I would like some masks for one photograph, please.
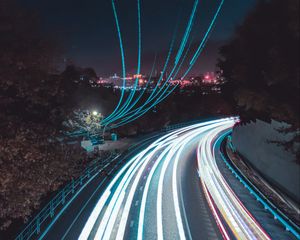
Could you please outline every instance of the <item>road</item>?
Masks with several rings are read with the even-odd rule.
[[[81,195],[79,201],[65,213],[63,218],[58,221],[46,231],[40,239],[164,239],[294,239],[292,234],[288,232],[272,218],[259,203],[254,200],[251,194],[246,191],[234,176],[229,174],[220,156],[220,142],[227,131],[231,129],[234,124],[234,119],[222,119],[213,121],[196,124],[169,133],[155,140],[149,141],[148,145],[132,156],[128,156],[128,160],[113,177],[102,182],[96,182],[89,186],[89,190]]]

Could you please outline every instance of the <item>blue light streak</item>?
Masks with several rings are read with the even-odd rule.
[[[120,27],[118,17],[114,0],[112,0],[112,5],[115,21],[118,34],[120,48],[122,64],[123,85],[123,89],[122,90],[120,99],[116,107],[112,113],[106,118],[102,121],[106,120],[111,119],[117,112],[123,100],[124,96],[124,91],[126,84],[126,72],[125,57],[123,45],[122,36]]]
[[[143,88],[142,92],[137,98],[133,104],[128,108],[127,112],[133,108],[139,101],[144,94],[152,78],[153,73],[155,68],[156,62],[156,54],[155,57],[154,62],[148,79],[148,80],[145,87]],[[125,113],[124,116],[126,115]]]
[[[155,88],[150,95],[150,96],[141,107],[126,114],[126,115],[130,115],[135,116],[134,112],[139,112],[150,102],[155,98],[155,93],[158,88],[160,83],[162,79],[163,74],[162,74]],[[167,58],[165,62],[165,63],[164,67],[163,72],[165,72],[167,67],[170,60],[170,59],[174,45],[177,31],[177,27],[176,25],[176,29],[173,35],[173,37],[170,46]],[[123,118],[125,115],[124,113]]]
[[[177,64],[179,61],[181,57],[183,51],[185,47],[189,37],[190,33],[192,29],[192,27],[194,20],[195,15],[199,1],[197,0],[194,3],[194,5],[190,19],[187,27],[186,30],[183,40],[181,43],[181,45],[176,57],[175,63]]]
[[[187,55],[191,45],[191,41],[188,48],[188,49],[185,54],[183,60],[180,65],[177,71],[176,70],[176,68],[182,55],[182,53],[186,46],[189,37],[191,32],[192,25],[196,12],[196,11],[198,4],[198,0],[194,1],[194,5],[184,36],[181,42],[180,48],[177,53],[175,63],[171,72],[160,89],[157,93],[156,91],[159,85],[163,78],[163,75],[165,71],[171,55],[171,51],[169,51],[168,57],[161,75],[159,80],[155,88],[148,99],[147,100],[142,106],[135,110],[128,113],[127,115],[132,115],[121,121],[122,123],[127,122],[127,124],[130,118],[138,119],[135,116],[138,114],[138,116],[142,116],[144,113],[148,112],[150,109],[162,101],[161,99],[165,99],[166,91],[170,88],[170,84],[165,88],[166,84],[168,83],[172,76],[173,72],[176,71],[176,75],[174,76],[177,76],[177,74],[181,67]],[[159,95],[160,94],[161,92],[161,94],[151,106],[147,108],[143,111],[143,108]],[[177,85],[170,91],[172,92],[174,91],[177,86]],[[166,95],[169,97],[170,93]],[[139,114],[141,112],[142,110],[142,115],[140,114]],[[172,46],[170,49],[173,48]],[[171,46],[173,45],[172,43]]]
[[[213,28],[216,22],[216,20],[221,10],[225,0],[221,0],[221,1],[215,14],[212,21],[211,22],[207,31],[198,48],[191,60],[190,63],[190,65],[188,69],[183,76],[183,79],[189,73],[197,60],[201,54],[205,46]]]
[[[180,84],[177,84],[171,87],[170,79],[176,77],[182,67],[184,62],[187,57],[191,47],[192,41],[190,43],[182,59],[183,52],[186,47],[192,28],[198,5],[200,0],[195,0],[193,7],[185,32],[178,51],[175,58],[174,65],[168,77],[163,81],[163,76],[166,71],[174,47],[175,37],[176,33],[173,37],[166,61],[161,75],[154,89],[148,98],[139,108],[133,109],[133,107],[139,102],[145,91],[145,89],[137,98],[132,105],[131,103],[136,90],[137,80],[134,89],[131,93],[125,104],[119,110],[117,114],[114,114],[114,117],[109,119],[109,122],[106,118],[103,123],[105,123],[105,127],[112,123],[121,119],[121,121],[115,125],[110,128],[111,129],[127,124],[137,119],[168,97],[177,87]],[[188,74],[197,60],[201,54],[206,44],[224,2],[224,0],[221,1],[205,35],[202,40],[197,50],[190,61],[190,65],[187,70],[182,77],[182,79]],[[141,45],[140,16],[140,4],[138,0],[138,10],[139,32],[139,60],[140,60],[141,54],[140,49]],[[138,60],[138,68],[137,73],[139,73],[140,67],[140,62]]]
[[[137,78],[136,78],[134,86],[134,90],[132,91],[131,92],[125,103],[121,108],[114,118],[107,122],[107,120],[103,120],[102,124],[108,125],[110,123],[122,117],[127,111],[128,106],[130,105],[134,97],[138,83],[139,79]],[[137,0],[137,4],[138,20],[138,60],[137,75],[141,74],[140,73],[141,63],[141,21],[141,19],[140,0]]]

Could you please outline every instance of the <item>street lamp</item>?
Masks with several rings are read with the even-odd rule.
[[[98,113],[97,111],[93,111],[92,113],[95,117],[96,115],[97,117]]]

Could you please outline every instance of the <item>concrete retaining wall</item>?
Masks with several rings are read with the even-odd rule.
[[[270,141],[287,141],[293,136],[291,133],[287,134],[278,132],[277,129],[284,128],[288,126],[286,123],[279,122],[272,120],[272,123],[268,123],[258,120],[245,125],[238,125],[233,129],[232,140],[233,144],[236,149],[250,164],[254,168],[271,183],[278,187],[282,191],[299,203],[300,201],[300,165],[295,162],[296,158],[294,154],[285,150],[282,146],[279,146],[275,143],[270,143]]]

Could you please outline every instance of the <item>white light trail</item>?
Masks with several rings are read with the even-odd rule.
[[[146,202],[149,190],[150,184],[150,183],[155,172],[161,161],[165,156],[168,152],[170,150],[171,146],[167,148],[166,148],[159,157],[156,161],[150,172],[148,177],[144,188],[143,195],[142,199],[140,212],[139,216],[138,235],[137,239],[140,240],[144,239],[143,238],[143,236],[144,220],[145,216]]]
[[[216,205],[223,218],[226,222],[235,236],[235,237],[243,239],[271,239],[265,232],[260,225],[246,209],[244,205],[238,199],[222,175],[216,163],[215,155],[214,155],[216,139],[220,133],[232,127],[233,122],[219,127],[210,132],[204,136],[198,146],[198,166],[202,185],[205,191],[205,195],[211,208],[214,208],[213,204]],[[214,215],[223,234],[227,238],[227,233],[221,221],[219,221],[220,217],[214,209],[213,210]]]
[[[216,139],[223,131],[232,127],[234,123],[235,118],[227,118],[193,125],[169,133],[157,140],[130,160],[113,179],[100,198],[78,239],[83,240],[90,238],[95,234],[94,239],[100,240],[117,239],[124,239],[128,238],[141,240],[146,238],[147,226],[144,219],[151,215],[152,228],[156,231],[155,239],[162,240],[168,236],[165,226],[167,220],[172,222],[171,226],[175,226],[172,234],[182,240],[192,239],[183,201],[180,181],[179,164],[183,153],[192,142],[198,141],[197,156],[198,170],[202,188],[210,209],[224,239],[230,239],[228,232],[228,225],[237,238],[252,239],[257,237],[263,239],[269,239],[268,236],[230,188],[219,170],[215,160],[215,145]],[[176,218],[168,219],[163,215],[166,211]],[[146,207],[149,202],[154,208],[150,209]],[[155,193],[149,194],[150,189],[156,189]],[[158,177],[158,181],[153,181],[154,175]],[[138,223],[133,227],[133,221]],[[139,194],[138,189],[142,190]]]
[[[175,131],[164,136],[157,140],[144,150],[136,156],[129,161],[120,171],[114,178],[107,188],[104,193],[99,200],[83,229],[79,237],[80,240],[87,240],[92,230],[93,229],[97,219],[97,216],[100,215],[101,211],[102,211],[110,193],[111,189],[114,185],[121,177],[128,167],[131,166],[130,170],[126,172],[130,172],[134,166],[136,166],[142,158],[149,151],[157,146],[167,142],[171,141],[175,138],[177,133],[180,133],[186,129],[190,129],[192,127],[186,127],[186,128]]]

